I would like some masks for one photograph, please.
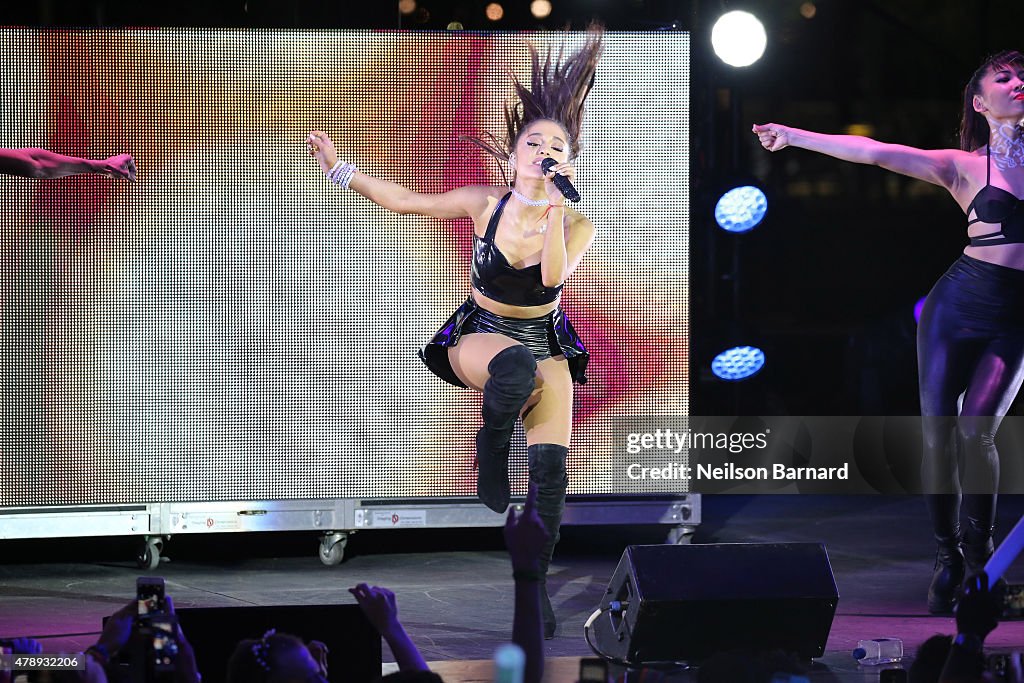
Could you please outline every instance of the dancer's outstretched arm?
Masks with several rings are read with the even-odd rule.
[[[931,183],[953,191],[960,179],[960,164],[971,156],[966,152],[954,149],[924,150],[907,146],[880,142],[863,136],[822,134],[772,123],[755,125],[752,129],[765,149],[774,152],[789,147],[797,147],[817,152],[850,162],[880,166],[888,170]]]
[[[39,148],[19,148],[17,149],[0,149],[0,173],[18,176],[41,179],[51,179],[80,174],[93,173],[135,181],[136,169],[134,161],[130,155],[124,154],[97,160],[67,156]]]

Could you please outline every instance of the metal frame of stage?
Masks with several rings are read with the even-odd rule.
[[[362,530],[488,527],[503,526],[506,516],[495,513],[471,498],[409,498],[401,499],[349,498],[226,502],[202,502],[0,508],[0,540],[42,538],[114,536],[138,536],[140,541],[136,559],[141,568],[156,569],[165,542],[177,534],[276,531],[320,531],[319,559],[326,565],[340,564],[349,535]],[[585,495],[569,496],[562,525],[667,525],[667,543],[688,543],[701,519],[700,494]],[[512,506],[522,508],[522,498],[515,498]]]

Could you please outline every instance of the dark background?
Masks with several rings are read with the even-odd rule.
[[[926,148],[956,147],[963,85],[986,55],[1006,48],[1023,49],[1024,5],[1006,0],[866,2],[862,0],[715,2],[699,0],[552,0],[553,14],[542,22],[531,17],[528,0],[503,0],[504,18],[494,23],[486,18],[484,0],[417,0],[416,11],[402,15],[397,0],[350,2],[345,0],[154,2],[27,0],[0,7],[0,22],[8,25],[113,26],[179,26],[444,30],[454,20],[468,30],[579,29],[595,18],[613,30],[687,30],[693,32],[692,93],[692,166],[679,169],[680,182],[690,182],[693,206],[691,242],[692,284],[693,414],[915,414],[917,410],[913,307],[966,244],[965,219],[945,191],[871,167],[853,165],[800,150],[764,153],[749,130],[752,123],[770,121],[826,132],[848,132],[852,125],[878,139]],[[766,55],[750,68],[738,69],[721,64],[710,52],[710,25],[729,8],[755,12],[769,32]],[[718,192],[737,179],[755,180],[769,193],[769,214],[760,228],[741,236],[727,235],[716,228],[711,213]],[[707,366],[712,355],[729,343],[756,341],[768,354],[765,369],[754,379],[729,385],[714,379]]]

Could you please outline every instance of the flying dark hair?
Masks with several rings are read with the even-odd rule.
[[[553,57],[550,45],[542,57],[536,46],[528,43],[531,60],[531,78],[528,88],[514,74],[510,74],[516,94],[516,101],[505,103],[503,112],[505,127],[501,138],[485,132],[481,137],[461,136],[466,140],[480,147],[499,160],[507,160],[523,130],[537,120],[552,120],[566,130],[571,159],[579,154],[579,138],[584,112],[584,103],[593,86],[597,63],[603,48],[603,26],[591,23],[586,42],[582,47],[568,56],[564,56],[564,46],[559,48],[557,57]]]
[[[1010,67],[1024,68],[1024,54],[1014,50],[1006,50],[988,57],[974,73],[965,87],[963,102],[964,106],[960,128],[960,148],[965,151],[974,151],[988,142],[990,135],[989,125],[985,117],[974,109],[973,98],[981,93],[981,80],[989,73],[994,70]]]

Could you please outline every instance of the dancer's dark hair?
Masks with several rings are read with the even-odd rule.
[[[990,133],[988,122],[983,115],[974,110],[973,97],[981,93],[981,81],[990,72],[1005,69],[1011,70],[1024,68],[1024,54],[1014,50],[1008,50],[989,56],[973,74],[964,89],[962,118],[960,128],[960,148],[965,151],[973,151],[983,146],[989,141]]]

